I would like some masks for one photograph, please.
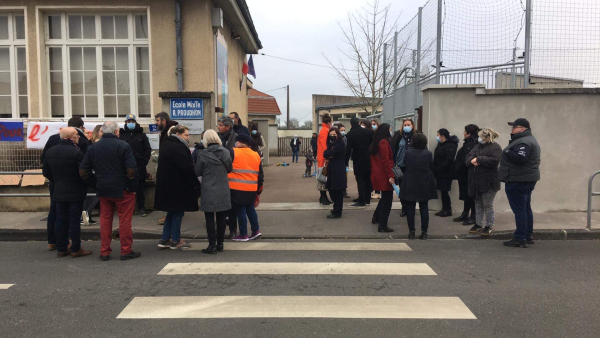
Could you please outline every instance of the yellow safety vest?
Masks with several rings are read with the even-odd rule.
[[[232,172],[228,174],[229,185],[231,190],[248,191],[257,191],[258,187],[258,178],[260,167],[260,157],[258,153],[249,148],[234,148],[234,155],[233,168]]]

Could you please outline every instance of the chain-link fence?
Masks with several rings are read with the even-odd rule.
[[[26,170],[39,169],[43,167],[40,159],[42,150],[38,149],[28,149],[26,146],[26,140],[19,142],[0,142],[0,171],[7,172],[22,172]]]

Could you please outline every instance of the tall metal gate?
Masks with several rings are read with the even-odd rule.
[[[278,156],[281,157],[288,156],[292,156],[292,151],[290,145],[291,140],[292,141],[293,137],[278,137]],[[301,137],[297,138],[301,141],[300,152],[300,157],[304,156],[310,147],[311,138],[306,138]]]

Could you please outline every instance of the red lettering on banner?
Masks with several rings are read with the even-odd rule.
[[[37,134],[39,133],[40,127],[40,126],[36,124],[32,129],[28,138],[29,139],[34,142],[36,142],[40,140],[41,139],[37,138]],[[47,130],[47,127],[46,128]]]

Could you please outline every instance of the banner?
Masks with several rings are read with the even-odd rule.
[[[27,130],[27,149],[43,149],[50,136],[59,133],[62,128],[67,127],[67,122],[29,122]]]
[[[0,122],[0,142],[23,142],[23,122]]]

